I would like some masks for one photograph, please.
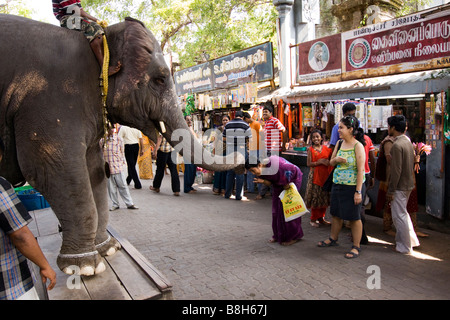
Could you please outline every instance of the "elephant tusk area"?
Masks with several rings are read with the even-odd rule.
[[[165,125],[163,121],[161,121],[159,122],[161,129],[161,133],[165,133],[166,131]]]

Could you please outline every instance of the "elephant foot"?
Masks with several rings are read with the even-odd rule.
[[[116,253],[121,247],[120,243],[114,238],[108,235],[108,238],[104,241],[96,245],[95,247],[101,256],[110,256]]]
[[[107,269],[101,257],[97,251],[93,251],[91,252],[75,254],[59,254],[57,258],[57,264],[61,271],[69,275],[75,274],[80,275],[86,276],[90,276],[101,273]]]

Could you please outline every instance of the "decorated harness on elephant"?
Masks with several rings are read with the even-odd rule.
[[[102,99],[102,106],[103,128],[103,147],[105,147],[106,138],[108,134],[108,129],[111,125],[108,119],[107,109],[107,105],[108,81],[108,72],[110,56],[109,49],[106,37],[106,35],[103,36],[104,55],[104,59],[102,68],[102,72],[100,82],[100,87],[102,87],[102,93],[101,91]],[[103,29],[107,27],[107,21],[102,21],[99,23]]]

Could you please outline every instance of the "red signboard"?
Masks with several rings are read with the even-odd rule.
[[[401,73],[450,67],[450,9],[427,16],[422,13],[415,14],[386,21],[335,35],[317,39],[297,45],[298,49],[298,66],[296,74],[296,83],[300,85],[333,82],[345,80],[382,76]]]
[[[357,29],[342,34],[345,51],[345,59],[343,67],[343,78],[347,79],[390,74],[445,67],[449,65],[448,57],[450,56],[450,14],[430,19],[424,19],[417,15],[387,21],[377,24],[374,31],[363,35],[363,30]],[[398,21],[407,21],[408,23],[402,24]]]
[[[339,81],[341,73],[341,34],[338,34],[306,42],[298,45],[299,69],[297,78],[297,82],[304,84],[320,83],[326,81],[330,81],[329,78],[338,77],[335,81]]]

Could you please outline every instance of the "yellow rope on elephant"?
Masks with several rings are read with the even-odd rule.
[[[108,123],[107,110],[107,106],[106,101],[107,103],[108,84],[108,80],[109,64],[110,56],[109,49],[106,37],[106,35],[103,35],[104,58],[102,69],[102,80],[103,90],[102,94],[103,106],[102,110],[103,112],[103,124],[104,134],[103,145],[106,146],[106,140],[108,133]],[[108,27],[106,21],[99,21],[98,24],[104,28]]]

